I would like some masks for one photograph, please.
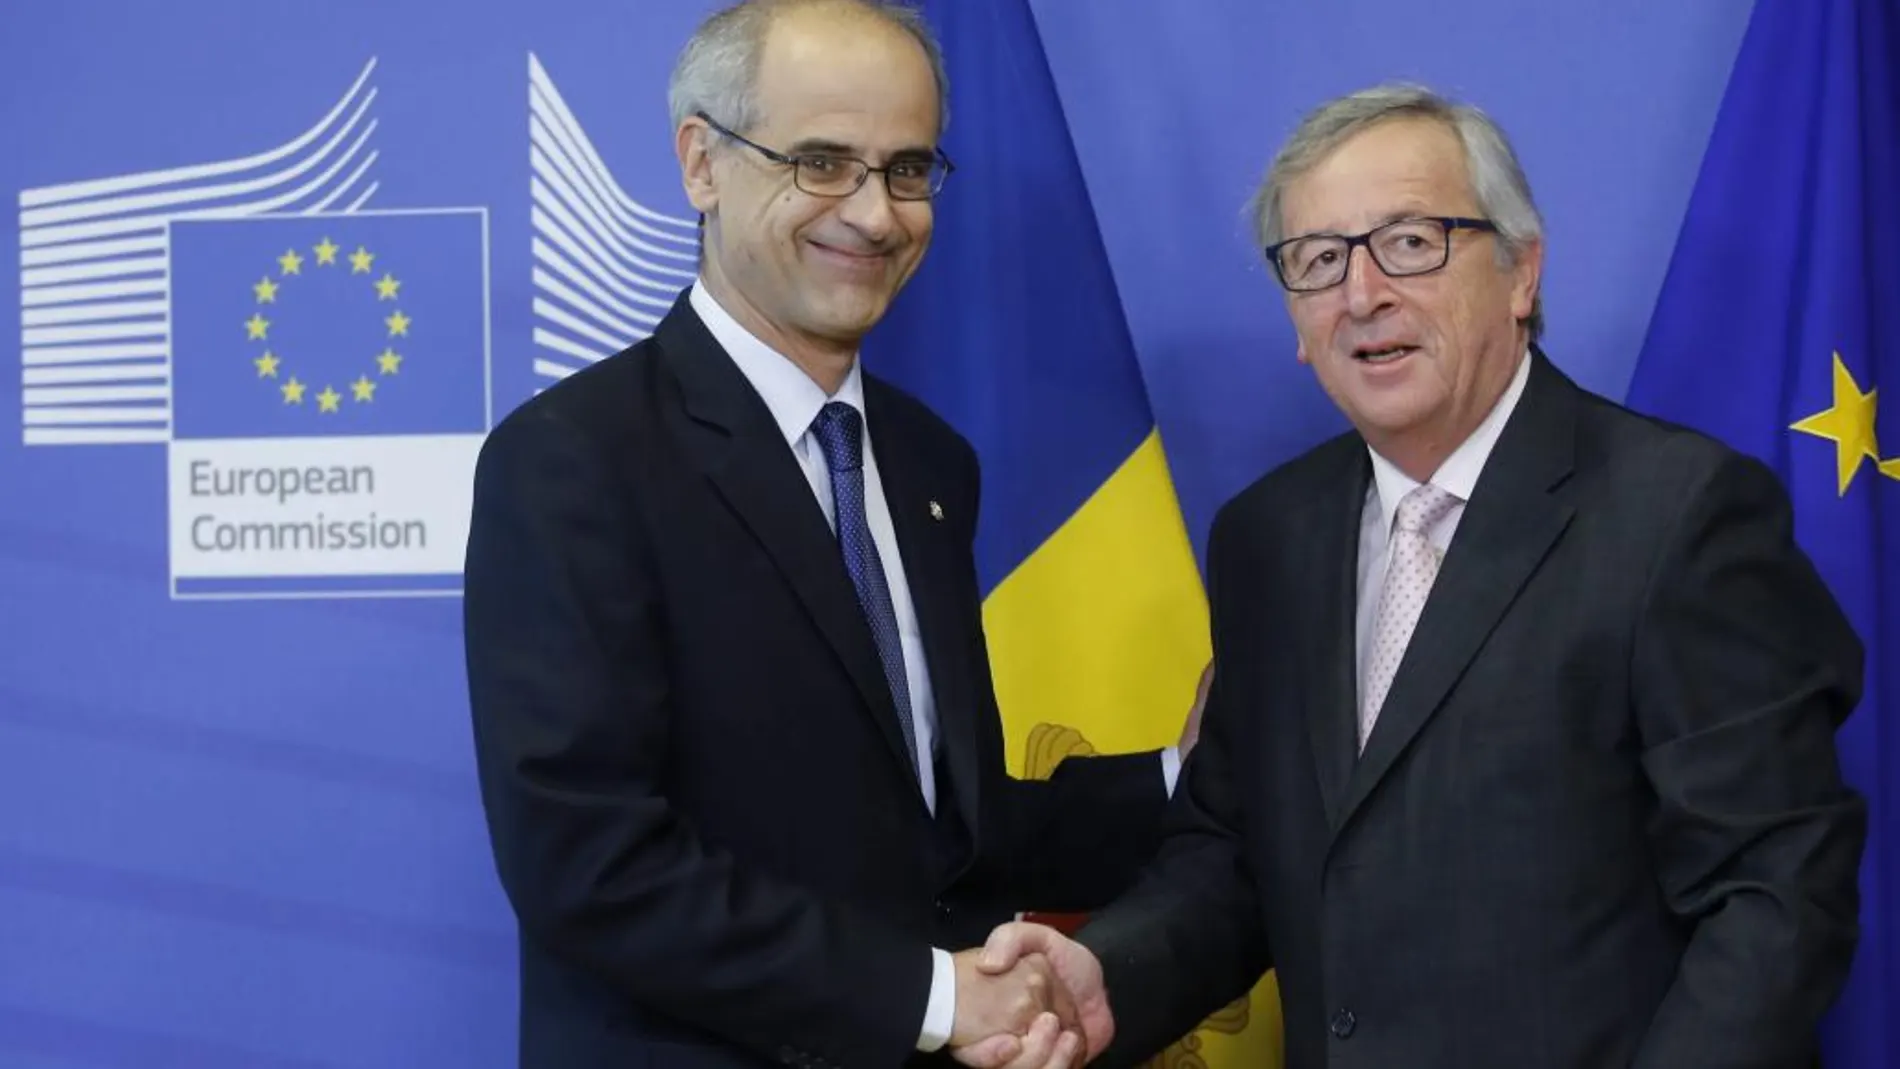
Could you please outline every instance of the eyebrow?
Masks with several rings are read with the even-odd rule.
[[[794,143],[787,151],[788,155],[816,154],[857,157],[861,151],[855,146],[823,138],[807,138]],[[924,146],[908,146],[888,154],[887,161],[906,160],[923,160],[934,159],[934,149]]]
[[[805,138],[796,142],[787,150],[789,154],[808,154],[812,153],[836,155],[850,155],[856,151],[854,147],[843,143],[821,138]]]
[[[1420,217],[1424,209],[1413,208],[1395,210],[1378,217],[1373,226],[1373,229],[1406,219]]]
[[[1425,217],[1423,213],[1428,210],[1421,208],[1407,208],[1390,211],[1376,218],[1368,230],[1374,229],[1406,219]],[[1291,235],[1286,239],[1290,241],[1317,237],[1340,236],[1347,232],[1343,229],[1324,229]]]

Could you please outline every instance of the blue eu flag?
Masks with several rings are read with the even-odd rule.
[[[1849,615],[1867,647],[1864,701],[1839,734],[1845,775],[1869,800],[1870,836],[1861,876],[1862,941],[1849,984],[1823,1029],[1824,1062],[1832,1069],[1900,1068],[1900,863],[1900,340],[1893,317],[1900,306],[1900,18],[1891,0],[1759,0],[1732,74],[1629,395],[1633,407],[1704,430],[1772,464],[1789,486],[1796,512],[1796,533]]]
[[[324,437],[343,435],[480,434],[487,430],[486,220],[475,211],[429,211],[174,221],[170,228],[174,439]]]

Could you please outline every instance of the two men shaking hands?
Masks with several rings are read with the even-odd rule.
[[[1289,1069],[1804,1067],[1854,954],[1865,805],[1840,779],[1833,731],[1860,700],[1862,645],[1792,539],[1786,492],[1759,463],[1580,389],[1541,351],[1543,227],[1509,139],[1481,111],[1409,85],[1366,89],[1316,108],[1274,157],[1252,213],[1305,363],[1353,428],[1267,474],[1220,509],[1206,548],[1215,665],[1177,749],[1065,760],[1046,782],[1008,775],[975,578],[976,456],[962,436],[917,400],[862,370],[857,348],[922,262],[951,163],[941,148],[948,84],[930,28],[910,9],[880,0],[747,0],[707,18],[679,56],[668,98],[683,190],[704,221],[698,276],[646,339],[540,393],[493,429],[479,458],[465,572],[465,637],[477,760],[498,872],[521,926],[520,1063],[533,1069],[830,1067],[1134,1065],[1277,971]],[[1025,909],[1093,915],[1075,937],[1015,920]]]

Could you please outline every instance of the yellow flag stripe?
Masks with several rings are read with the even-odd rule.
[[[1031,730],[1042,722],[1066,725],[1081,731],[1097,751],[1126,752],[1169,745],[1176,740],[1209,651],[1204,594],[1157,433],[1151,432],[1123,464],[1043,545],[998,585],[985,602],[984,619],[1013,774],[1022,775],[1024,746]]]

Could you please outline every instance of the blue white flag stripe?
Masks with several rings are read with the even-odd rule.
[[[534,370],[542,388],[649,335],[676,295],[695,278],[698,240],[695,220],[661,214],[637,202],[622,189],[536,56],[529,55],[532,252]]]

